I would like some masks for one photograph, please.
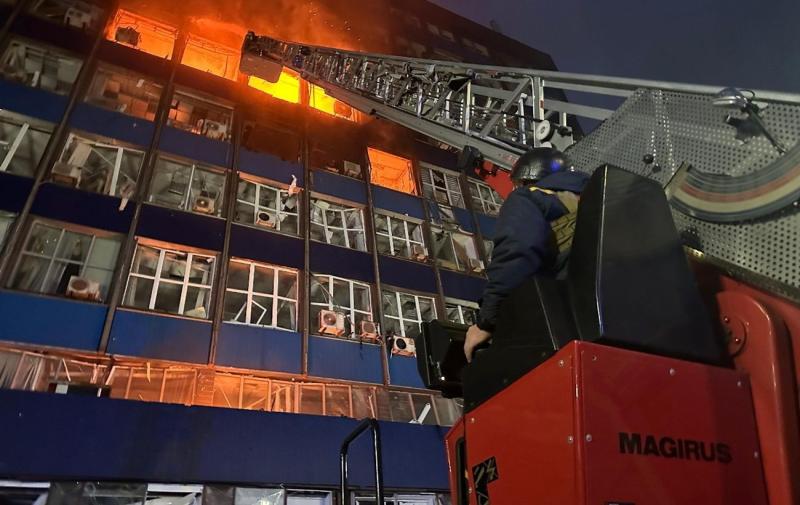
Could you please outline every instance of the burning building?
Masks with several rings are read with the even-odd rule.
[[[108,493],[133,496],[204,493],[254,503],[273,492],[292,503],[329,503],[336,476],[336,449],[352,418],[370,417],[429,426],[386,425],[387,485],[397,491],[395,503],[433,504],[447,484],[439,426],[451,425],[460,414],[458,404],[423,389],[416,371],[413,340],[423,321],[440,318],[468,324],[474,318],[501,198],[489,186],[456,171],[456,155],[413,133],[368,117],[286,70],[276,84],[239,74],[239,47],[247,30],[306,43],[419,57],[555,69],[549,56],[422,0],[361,2],[357,7],[333,0],[258,2],[254,0],[96,3],[79,0],[18,0],[17,4],[1,1],[0,162],[0,380],[3,408],[40,408],[43,417],[25,425],[46,442],[41,448],[20,446],[13,461],[0,463],[2,478],[50,480],[61,493],[89,493],[85,480],[152,483],[106,486]],[[29,393],[45,391],[88,393],[137,403]],[[77,488],[57,483],[66,480],[82,480]],[[353,503],[375,503],[359,494]]]

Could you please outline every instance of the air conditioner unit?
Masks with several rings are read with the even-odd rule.
[[[480,273],[484,271],[485,267],[485,266],[482,260],[473,258],[469,258],[469,265],[470,271],[477,273]]]
[[[66,292],[67,296],[78,299],[91,300],[98,300],[100,296],[100,290],[99,283],[88,279],[77,276],[71,276],[69,280],[67,290]]]
[[[360,164],[353,162],[345,160],[343,163],[343,174],[348,176],[355,177],[361,177],[361,168]]]
[[[273,216],[267,212],[260,211],[256,216],[256,224],[263,227],[270,228],[275,228],[276,222]]]
[[[94,13],[88,10],[84,10],[77,6],[70,6],[67,10],[64,17],[64,24],[81,29],[87,29],[93,24],[94,18]]]
[[[419,261],[427,261],[428,257],[428,253],[427,249],[423,246],[418,244],[412,244],[411,251],[413,258]]]
[[[319,314],[318,326],[320,334],[341,336],[345,330],[345,316],[341,313],[329,310],[322,310]]]
[[[377,339],[378,335],[378,331],[376,323],[372,321],[368,320],[361,320],[359,327],[359,335],[364,338]]]
[[[96,397],[110,397],[111,388],[107,386],[103,386],[89,383],[65,382],[51,382],[48,387],[48,391],[52,393],[59,394],[74,395]]]
[[[81,167],[62,162],[56,162],[53,167],[51,175],[51,180],[57,183],[72,187],[76,187],[79,185],[81,177]]]
[[[137,30],[132,27],[119,27],[116,31],[114,37],[116,41],[122,43],[137,47],[141,39],[141,34]]]
[[[411,356],[415,355],[416,352],[414,339],[409,337],[402,337],[396,336],[393,340],[392,353],[400,355]]]
[[[215,211],[215,199],[209,193],[205,191],[201,191],[199,196],[196,197],[193,203],[192,209],[194,212],[206,214],[213,214]]]
[[[219,140],[224,140],[227,134],[227,125],[219,122],[206,119],[204,123],[202,131],[205,136],[212,139]]]

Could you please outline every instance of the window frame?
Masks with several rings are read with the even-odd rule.
[[[234,222],[257,227],[261,229],[270,230],[294,236],[301,235],[301,211],[302,203],[300,191],[294,195],[289,195],[289,188],[275,183],[271,183],[245,173],[239,172],[237,179],[237,187],[236,200]],[[277,193],[276,208],[268,208],[260,204],[261,191],[265,189]],[[270,229],[257,224],[258,215],[261,211],[276,215],[276,227]],[[252,203],[239,198],[239,186],[243,183],[255,185],[254,201]],[[253,222],[241,221],[237,219],[239,204],[248,206],[253,208]],[[296,232],[282,230],[281,225],[283,221],[282,216],[295,219]],[[296,196],[295,212],[285,210],[285,201],[292,196]]]
[[[459,235],[465,237],[471,240],[474,257],[467,256],[471,259],[481,260],[480,254],[477,248],[478,246],[475,241],[476,235],[460,231],[449,230],[439,226],[431,226],[431,233],[434,235],[440,233],[447,234],[449,246],[455,260],[455,267],[451,266],[452,261],[440,259],[434,247],[432,247],[434,260],[441,266],[447,269],[455,270],[463,272],[471,271],[469,263],[462,266],[455,243],[454,235]]]
[[[460,324],[475,324],[477,321],[477,317],[479,309],[478,303],[454,298],[445,298],[445,316],[448,321]],[[471,323],[466,321],[465,316],[465,310],[470,310],[474,311],[474,321]],[[458,321],[453,321],[449,316],[449,311],[452,309],[456,309],[458,313]]]
[[[19,214],[16,213],[0,209],[0,253],[3,253],[3,248],[5,241],[15,222]]]
[[[396,303],[397,312],[398,316],[393,316],[383,309],[383,318],[397,321],[400,329],[400,335],[395,334],[394,337],[407,337],[404,322],[413,322],[417,324],[421,333],[422,329],[422,323],[427,321],[423,320],[420,307],[420,299],[430,300],[432,309],[432,320],[436,320],[438,312],[435,294],[430,295],[396,288],[389,286],[384,286],[381,291],[381,305],[383,308],[383,298],[384,294],[390,293],[394,294],[394,303]],[[404,317],[402,308],[401,295],[409,296],[414,298],[415,310],[418,319],[408,319]]]
[[[459,175],[457,172],[440,167],[426,162],[420,161],[419,166],[424,197],[435,202],[440,205],[444,205],[461,208],[465,208],[465,202],[459,179]],[[434,173],[438,173],[444,181],[444,188],[436,185],[434,181]],[[447,203],[439,201],[436,197],[437,192],[444,191],[447,197]],[[458,198],[453,198],[455,194]],[[425,173],[428,177],[424,177]]]
[[[42,71],[35,71],[30,79],[24,64],[22,70],[25,74],[25,79],[19,82],[25,86],[64,96],[70,94],[73,89],[79,73],[85,62],[78,56],[55,47],[22,37],[13,37],[5,46],[0,61],[0,65],[12,68],[19,73],[20,69],[11,65],[10,60],[16,61],[17,56],[12,54],[15,44],[26,48],[24,57],[28,57],[27,52],[31,50],[38,52],[38,57],[41,61],[41,66],[43,70],[47,60],[55,60],[57,69],[60,69],[62,64],[75,65],[74,79],[70,82],[56,80],[55,86],[51,89],[42,87]],[[67,89],[58,89],[58,82],[68,83]],[[2,72],[6,79],[10,80],[7,73]]]
[[[377,324],[375,317],[375,309],[372,297],[372,286],[368,283],[361,281],[349,279],[329,274],[310,273],[310,283],[317,282],[323,290],[323,298],[325,298],[325,303],[319,302],[314,302],[311,296],[309,296],[309,316],[313,313],[312,307],[321,307],[322,309],[337,312],[345,312],[341,309],[347,309],[345,316],[350,317],[352,335],[343,335],[339,337],[329,335],[320,335],[318,330],[315,327],[315,322],[311,319],[311,326],[309,329],[309,335],[323,336],[335,338],[351,339],[360,337],[356,323],[356,315],[368,316],[366,319]],[[345,307],[334,304],[335,294],[335,281],[347,283],[349,306]],[[355,285],[366,288],[369,305],[369,312],[355,309]],[[327,278],[327,283],[323,284],[320,280],[322,278]]]
[[[417,261],[413,256],[404,256],[395,251],[395,239],[402,240],[408,248],[410,253],[413,249],[412,245],[420,245],[425,251],[425,255],[428,256],[429,252],[425,242],[424,222],[420,220],[416,220],[406,217],[400,217],[397,215],[383,210],[375,209],[375,234],[376,238],[380,236],[388,238],[390,248],[388,252],[381,251],[379,246],[378,251],[379,254],[403,257]],[[394,236],[392,232],[393,227],[392,222],[403,222],[403,236]],[[421,237],[419,241],[412,239],[412,235],[409,231],[409,225],[415,225],[419,227]],[[387,222],[387,232],[385,233],[379,230],[377,223],[378,216],[385,218]]]
[[[232,134],[234,105],[230,103],[194,90],[181,86],[175,88],[170,99],[170,104],[167,116],[166,125],[172,128],[212,140],[228,143],[232,142]],[[197,120],[195,123],[202,121],[204,125],[198,130],[197,126],[177,119],[179,104],[183,99],[192,104],[192,110],[189,114],[189,120],[197,105],[205,106],[210,111],[220,114],[226,114],[225,131],[223,138],[215,138],[209,135],[208,131],[203,131],[208,120],[207,116]],[[209,120],[216,124],[220,121]],[[173,119],[173,110],[176,114]]]
[[[295,269],[255,261],[236,257],[231,257],[228,264],[237,263],[248,266],[248,286],[247,290],[229,287],[230,267],[228,271],[228,277],[225,284],[225,296],[221,303],[226,303],[228,293],[246,294],[246,322],[222,319],[226,323],[296,332],[298,325],[298,319],[300,302],[299,297],[299,287],[300,283],[299,272]],[[271,299],[272,305],[271,324],[260,324],[252,322],[251,312],[254,296]],[[273,293],[269,294],[255,291],[254,286],[256,267],[263,269],[271,269],[273,276]],[[279,302],[293,302],[295,315],[292,324],[293,328],[285,328],[278,325]],[[285,272],[294,276],[296,295],[294,299],[279,295],[280,274]]]
[[[205,163],[178,157],[170,154],[159,152],[156,158],[153,168],[153,172],[147,192],[145,201],[150,204],[158,206],[177,210],[194,214],[223,219],[225,219],[226,203],[226,190],[228,183],[227,171]],[[180,206],[174,206],[154,200],[153,187],[159,171],[159,164],[161,161],[181,165],[185,167],[190,167],[190,172],[188,181],[186,185],[186,194],[184,195]],[[199,171],[203,171],[213,173],[222,177],[223,183],[219,190],[215,201],[219,204],[213,213],[207,213],[197,212],[191,209],[190,205],[192,197],[192,185],[195,178],[195,174]]]
[[[132,117],[136,117],[151,122],[155,121],[155,112],[164,90],[164,86],[152,78],[131,70],[104,61],[100,61],[98,67],[86,92],[83,101],[90,105],[112,111]],[[137,83],[142,82],[142,88],[145,88],[145,96],[148,96],[147,102],[148,106],[144,115],[131,113],[132,109],[127,107],[123,110],[120,110],[120,104],[116,102],[117,106],[113,107],[109,107],[110,99],[106,98],[109,102],[105,102],[101,91],[100,93],[92,94],[99,85],[101,79],[107,79],[111,76],[116,76],[120,79],[136,79]],[[150,104],[155,105],[152,119],[148,116],[147,111],[150,110]],[[149,95],[152,90],[157,90],[158,94],[155,98]],[[129,95],[134,99],[133,95]],[[140,100],[144,101],[141,97]]]
[[[14,126],[19,128],[13,140],[6,143],[9,147],[5,155],[0,161],[0,173],[12,173],[26,177],[33,177],[37,165],[40,162],[53,131],[47,129],[49,123],[5,110],[0,112],[0,123]],[[26,135],[32,130],[48,137],[37,159],[33,160],[31,173],[28,175],[14,171],[10,171],[11,166],[18,151]]]
[[[468,187],[474,208],[487,215],[494,216],[498,215],[500,207],[501,207],[504,201],[496,191],[489,185],[483,182],[470,179],[468,181]],[[483,198],[483,195],[480,190],[483,187],[489,190],[492,201],[490,202]],[[494,206],[498,209],[496,210],[490,210],[486,204]],[[479,208],[475,205],[480,204]],[[498,197],[500,201],[496,201]]]
[[[366,223],[364,215],[364,207],[328,200],[316,195],[312,195],[310,204],[312,209],[308,221],[310,232],[313,236],[314,226],[321,227],[325,238],[325,243],[312,237],[314,241],[336,246],[364,252],[369,252],[369,247],[367,243]],[[347,224],[346,213],[357,211],[360,217],[361,228],[349,228]],[[344,246],[331,243],[328,234],[330,230],[340,230],[344,235]],[[349,233],[361,233],[364,241],[364,249],[351,246]],[[342,220],[342,226],[329,225],[327,212],[339,212]],[[341,209],[321,208],[315,203],[318,201],[322,201],[332,206],[342,207]],[[318,222],[314,221],[315,212],[313,207],[318,207],[322,216],[323,222]]]
[[[198,249],[181,247],[156,241],[138,239],[136,244],[123,295],[121,306],[129,309],[140,310],[181,317],[203,320],[211,320],[213,316],[211,311],[214,294],[218,256],[212,252],[202,252]],[[155,308],[159,287],[162,282],[169,284],[181,286],[181,291],[178,314]],[[185,314],[187,292],[190,287],[208,289],[208,300],[203,308],[206,312],[206,317],[200,317]],[[132,284],[131,278],[149,280],[153,282],[147,308],[138,307],[127,302]],[[152,276],[133,272],[136,256],[140,247],[145,247],[158,250],[158,258],[155,270]],[[166,253],[183,254],[187,255],[184,261],[184,278],[181,282],[163,278],[162,274]],[[204,258],[211,258],[210,266],[209,285],[189,282],[192,263],[196,256]]]

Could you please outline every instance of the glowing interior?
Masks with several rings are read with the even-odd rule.
[[[232,80],[236,80],[238,73],[238,67],[240,54],[237,50],[222,46],[211,41],[191,34],[188,39],[182,60],[182,64]]]
[[[332,115],[352,121],[356,121],[356,111],[346,104],[328,95],[323,88],[309,83],[310,90],[309,99],[309,105],[314,108],[328,114]]]
[[[175,42],[177,38],[177,32],[176,28],[119,8],[107,32],[108,39],[140,50],[162,58],[171,58]]]
[[[288,69],[284,69],[281,74],[277,83],[271,83],[263,79],[253,76],[248,77],[248,85],[272,96],[279,99],[294,103],[300,103],[300,91],[301,81],[298,74]]]
[[[414,181],[411,161],[407,159],[369,147],[368,152],[371,168],[370,174],[371,180],[374,184],[410,194],[417,194],[416,186]]]

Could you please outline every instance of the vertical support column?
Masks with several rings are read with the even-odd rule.
[[[104,355],[107,351],[111,329],[114,317],[125,291],[127,273],[131,266],[136,244],[136,233],[142,210],[152,178],[160,140],[161,134],[166,122],[170,108],[176,73],[183,55],[186,43],[186,35],[180,32],[173,51],[169,77],[162,90],[154,120],[155,126],[152,138],[143,160],[135,197],[135,210],[127,236],[120,253],[112,280],[112,289],[109,296],[108,311],[105,319],[98,352]]]
[[[415,169],[414,171],[417,187],[420,188],[420,195],[422,200],[426,226],[423,227],[431,256],[434,273],[436,287],[438,296],[435,298],[437,318],[445,314],[444,294],[440,271],[437,259],[435,257],[434,244],[432,228],[433,224],[429,205],[430,201],[424,196],[424,189],[420,175],[420,171],[419,160],[414,160]]]
[[[303,376],[307,376],[309,372],[309,364],[308,355],[310,339],[310,312],[309,308],[311,285],[310,245],[311,235],[311,179],[309,125],[309,113],[304,107],[301,111],[303,115],[302,126],[301,157],[304,173],[304,187],[302,203],[303,212],[299,220],[303,228],[304,250],[303,296],[299,297],[298,305],[302,304],[301,341],[301,372]],[[309,89],[301,79],[301,104],[308,104],[309,98]]]
[[[0,286],[5,286],[9,282],[12,268],[12,259],[18,257],[23,246],[22,239],[24,224],[29,216],[34,201],[49,169],[57,159],[66,139],[71,117],[76,107],[88,88],[95,72],[97,55],[101,44],[105,39],[104,30],[98,30],[89,53],[83,63],[71,90],[62,118],[54,129],[35,170],[33,187],[9,232],[6,239],[4,254],[0,255]],[[106,22],[114,10],[110,8],[107,14]]]
[[[476,248],[479,254],[479,258],[483,262],[485,267],[488,267],[488,255],[485,249],[479,220],[478,220],[476,211],[473,205],[468,179],[468,175],[462,171],[459,175],[459,181],[466,208],[470,213],[475,232],[474,233],[475,238],[480,242],[476,244]]]

